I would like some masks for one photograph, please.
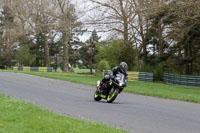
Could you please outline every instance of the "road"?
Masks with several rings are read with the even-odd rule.
[[[27,100],[42,107],[56,112],[60,114],[65,115],[72,117],[79,118],[83,118],[90,121],[103,123],[113,127],[124,129],[132,133],[200,133],[200,104],[171,100],[131,94],[122,92],[112,105],[104,101],[98,102],[93,101],[93,94],[95,90],[95,87],[87,85],[80,84],[57,80],[33,76],[24,74],[4,72],[0,72],[0,93],[4,94],[18,98]]]

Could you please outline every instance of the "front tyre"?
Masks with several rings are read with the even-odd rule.
[[[112,89],[107,98],[107,102],[110,103],[111,103],[115,100],[119,93],[119,89]]]
[[[98,91],[96,90],[94,94],[94,100],[96,101],[100,101],[102,99],[101,96],[100,96]]]

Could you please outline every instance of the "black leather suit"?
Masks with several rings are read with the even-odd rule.
[[[102,80],[103,83],[106,83],[104,82],[111,80],[109,79],[115,78],[117,74],[121,73],[124,74],[125,78],[125,81],[127,85],[128,79],[128,74],[126,70],[125,72],[121,70],[120,66],[117,66],[113,68],[112,69],[109,74],[110,75],[105,75],[103,79]]]

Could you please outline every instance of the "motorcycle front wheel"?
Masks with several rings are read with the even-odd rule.
[[[107,98],[107,102],[110,103],[111,103],[115,100],[119,93],[119,89],[112,89],[109,94]]]
[[[96,101],[100,101],[102,99],[101,96],[100,96],[98,91],[96,90],[94,94],[94,100]]]

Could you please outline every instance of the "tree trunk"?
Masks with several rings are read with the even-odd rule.
[[[188,42],[186,42],[185,47],[185,51],[184,52],[186,61],[185,68],[185,73],[186,75],[190,75],[190,63],[188,62],[189,52],[189,48],[188,44],[189,46]]]
[[[158,50],[159,55],[162,55],[164,50],[164,45],[163,47],[164,44],[162,32],[163,32],[161,22],[158,26],[158,35],[159,39]]]
[[[142,41],[142,47],[143,53],[146,53],[146,44],[144,40],[145,40],[144,32],[143,23],[142,16],[141,15],[141,11],[138,15],[138,21],[140,33],[139,33],[141,37]],[[136,43],[137,55],[137,57],[138,71],[140,71],[139,54],[139,49]],[[143,66],[142,67],[144,71],[145,64],[145,60],[143,60]],[[148,25],[147,28],[148,30]]]
[[[124,41],[126,45],[129,43],[128,34],[128,24],[126,16],[124,19]]]
[[[138,46],[136,43],[136,48],[137,52],[136,50],[137,58],[137,62],[138,72],[140,72],[140,64],[139,59],[140,61],[139,57],[139,53]]]
[[[121,0],[120,1],[120,9],[122,13],[123,19],[123,26],[124,30],[123,28],[124,32],[123,30],[124,34],[123,32],[124,40],[125,44],[127,45],[129,43],[128,34],[129,36],[128,29],[128,20],[127,15],[124,9],[123,5],[123,1]]]
[[[95,64],[95,76],[97,76],[97,64]]]
[[[179,43],[177,44],[178,46],[178,58],[181,59],[182,57],[182,52],[181,54],[182,50],[181,45],[183,44]],[[184,67],[180,67],[178,70],[179,74],[183,74],[184,72]]]
[[[49,49],[47,37],[45,37],[45,43],[44,41],[45,49],[45,66],[48,67],[49,67],[50,63],[49,58]]]
[[[56,53],[55,58],[55,72],[57,72],[58,62],[58,58]]]
[[[63,60],[64,65],[63,70],[64,68],[64,72],[70,72],[69,63],[69,35],[67,33],[63,32],[63,39],[64,53],[64,58],[63,56],[64,62]]]
[[[92,61],[92,57],[91,56],[89,64],[90,70],[90,74],[94,74],[92,72],[92,63],[93,65]]]

